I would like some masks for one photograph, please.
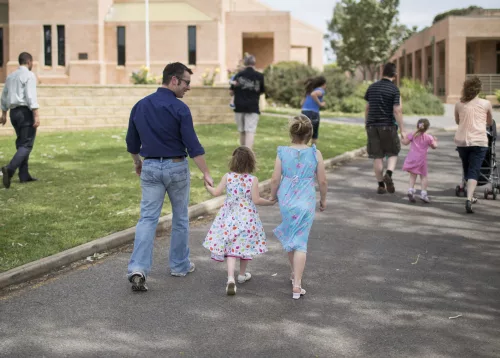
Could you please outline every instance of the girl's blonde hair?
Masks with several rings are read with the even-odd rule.
[[[250,174],[254,172],[256,168],[256,159],[254,154],[252,150],[245,146],[240,146],[233,151],[232,157],[229,163],[229,167],[230,171],[241,174],[246,173]]]
[[[417,130],[414,135],[416,137],[423,134],[424,133],[429,129],[430,125],[430,124],[429,120],[425,118],[422,118],[418,120],[417,125]]]
[[[305,115],[301,114],[293,118],[290,123],[289,130],[291,138],[293,143],[299,142],[307,144],[312,137],[313,129],[311,120]]]

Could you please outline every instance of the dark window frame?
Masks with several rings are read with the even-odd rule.
[[[52,25],[43,25],[43,30],[44,52],[44,65],[50,67],[52,67],[52,53],[53,55],[52,46]]]
[[[120,66],[125,66],[126,62],[126,27],[124,26],[117,26],[117,65]]]
[[[3,67],[4,65],[4,34],[3,27],[0,27],[0,67]]]
[[[58,56],[58,66],[63,66],[63,68],[66,64],[65,57],[66,52],[65,51],[65,25],[57,25],[57,36]]]
[[[197,57],[197,27],[193,25],[193,26],[189,25],[191,26],[188,26],[188,64],[191,65],[196,65]]]

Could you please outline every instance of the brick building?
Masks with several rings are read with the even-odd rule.
[[[128,84],[132,72],[145,65],[145,0],[0,0],[0,82],[4,82],[6,75],[17,68],[17,55],[24,50],[34,55],[34,71],[41,84]],[[246,51],[257,57],[257,67],[261,69],[272,63],[290,60],[297,60],[321,69],[323,65],[323,35],[322,31],[292,18],[289,12],[276,11],[254,0],[149,0],[150,16],[150,50],[151,72],[159,76],[167,62],[180,61],[188,64],[195,72],[192,83],[200,85],[202,72],[219,68],[221,72],[216,81],[227,82],[227,70],[233,70]]]
[[[419,32],[406,40],[390,60],[398,65],[398,81],[403,77],[416,79],[426,84],[432,84],[436,95],[440,96],[444,102],[453,103],[459,100],[463,83],[467,76],[477,75],[483,81],[483,90],[486,95],[493,95],[496,89],[500,89],[500,10],[481,10],[466,16],[450,16]]]

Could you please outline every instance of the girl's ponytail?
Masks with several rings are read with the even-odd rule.
[[[430,124],[429,120],[425,118],[422,118],[418,120],[417,125],[417,130],[414,135],[414,137],[420,136],[426,132],[430,126]]]

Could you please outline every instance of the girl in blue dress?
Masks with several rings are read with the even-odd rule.
[[[312,124],[308,117],[303,114],[294,118],[290,125],[290,134],[292,141],[291,146],[279,146],[271,186],[271,200],[278,199],[283,222],[275,229],[274,233],[288,253],[292,271],[291,279],[293,287],[293,298],[298,299],[307,292],[301,287],[301,281],[306,261],[307,245],[310,230],[315,216],[316,198],[315,179],[318,180],[320,195],[319,209],[325,211],[326,205],[327,182],[323,158],[321,154],[314,144],[310,147],[306,144],[311,140],[313,129]]]

